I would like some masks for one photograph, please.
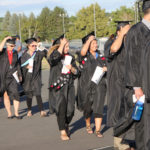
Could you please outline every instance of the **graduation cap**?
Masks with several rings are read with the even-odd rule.
[[[82,38],[82,43],[85,44],[87,40],[88,40],[90,36],[95,36],[95,34],[93,30],[92,32],[87,35],[86,36]]]
[[[33,42],[37,42],[36,38],[30,38],[26,40],[25,39],[25,43],[29,45],[30,44]]]
[[[119,31],[121,27],[123,27],[129,24],[131,24],[129,23],[133,21],[115,21],[116,24],[117,22],[117,31]]]
[[[54,40],[53,44],[51,45],[53,46],[57,44],[60,44],[60,40],[64,38],[66,36],[64,34]]]
[[[16,41],[16,39],[14,38],[10,39],[9,38],[6,42],[6,43],[15,45]]]
[[[143,1],[143,5],[142,8],[143,12],[150,8],[150,0],[141,0]]]

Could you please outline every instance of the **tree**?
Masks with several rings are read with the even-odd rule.
[[[110,18],[109,25],[109,33],[111,34],[115,33],[116,29],[116,25],[115,21],[125,21],[130,20],[128,21],[133,21],[134,24],[134,18],[135,14],[133,9],[132,8],[128,8],[125,6],[121,6],[120,8],[115,11],[112,12],[110,17],[108,18]]]
[[[86,8],[82,8],[77,14],[77,18],[74,22],[74,26],[73,26],[69,29],[69,33],[68,34],[69,38],[81,38],[88,33],[92,31],[94,31],[94,17],[93,10],[94,6],[93,4],[91,5],[90,6]],[[107,26],[108,18],[106,15],[105,10],[100,8],[100,7],[96,2],[95,7],[96,17],[96,21],[97,35],[98,37],[105,36],[108,34],[108,30]],[[74,29],[75,29],[75,32],[71,33]]]
[[[9,33],[9,27],[10,23],[11,15],[9,11],[7,11],[3,20],[2,25],[2,30],[4,31],[8,31]]]
[[[18,17],[15,13],[11,16],[10,21],[8,28],[8,31],[10,31],[11,35],[15,35],[19,33],[18,30],[18,25],[19,19],[18,21]]]
[[[51,11],[48,7],[44,7],[46,8],[43,8],[41,13],[37,18],[37,25],[38,29],[37,32],[38,36],[40,36],[42,40],[46,40],[47,39],[48,41],[48,37],[50,33],[51,32],[49,32],[51,28],[50,25],[50,17],[52,12]]]

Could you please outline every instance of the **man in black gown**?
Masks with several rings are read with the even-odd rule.
[[[150,148],[150,115],[149,96],[149,76],[150,78],[149,71],[149,53],[147,53],[149,49],[150,35],[150,0],[144,0],[143,3],[143,10],[144,16],[142,21],[133,26],[130,30],[127,35],[126,42],[125,46],[127,51],[126,66],[126,86],[129,87],[131,92],[135,93],[136,98],[139,99],[144,93],[146,97],[145,102],[143,114],[141,120],[135,123],[135,136],[136,146],[137,150],[149,150]]]
[[[125,123],[122,123],[123,119],[128,112],[132,107],[132,102],[131,104],[128,102],[130,98],[125,98],[125,96],[127,92],[125,85],[125,81],[124,77],[125,71],[125,64],[124,64],[126,53],[124,45],[125,39],[125,37],[130,28],[129,21],[118,21],[115,23],[118,23],[117,27],[116,36],[108,40],[105,45],[105,49],[104,53],[107,60],[108,71],[107,76],[108,87],[107,96],[107,103],[108,108],[107,113],[107,126],[112,127],[119,129],[119,133],[121,129],[121,133],[121,138],[117,138],[118,136],[119,135],[115,135],[114,141],[115,147],[119,147],[123,149],[127,149],[129,146],[127,145],[133,143],[134,136],[132,136],[125,131],[124,130],[124,126],[122,127],[121,125]],[[120,144],[123,138],[123,142],[128,140],[128,142],[124,144]],[[115,126],[118,125],[118,122],[121,127],[122,128],[115,127]],[[114,130],[114,135],[116,131],[117,130]],[[130,133],[132,133],[131,130]]]

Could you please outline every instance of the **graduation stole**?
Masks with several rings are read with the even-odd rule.
[[[57,91],[61,89],[62,87],[68,83],[69,83],[71,75],[71,71],[66,72],[68,73],[63,73],[63,67],[62,70],[61,74],[58,78],[57,81],[51,84],[50,87],[51,91],[52,89],[56,89],[54,90]],[[69,56],[69,54],[65,54],[67,55],[64,55],[64,57]],[[64,68],[64,63],[63,66]]]
[[[10,51],[7,50],[7,53],[10,66],[10,69],[12,69],[12,65],[13,57],[13,52],[16,50],[12,49],[14,50]]]
[[[26,62],[21,65],[21,67],[23,67],[27,65],[27,63],[28,65],[30,61],[32,58],[33,60],[36,54],[36,50],[32,55],[33,56],[26,61]]]

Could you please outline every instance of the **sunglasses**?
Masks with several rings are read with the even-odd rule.
[[[7,46],[14,47],[15,47],[15,45],[9,45]]]
[[[37,47],[37,45],[29,45],[32,47]]]

